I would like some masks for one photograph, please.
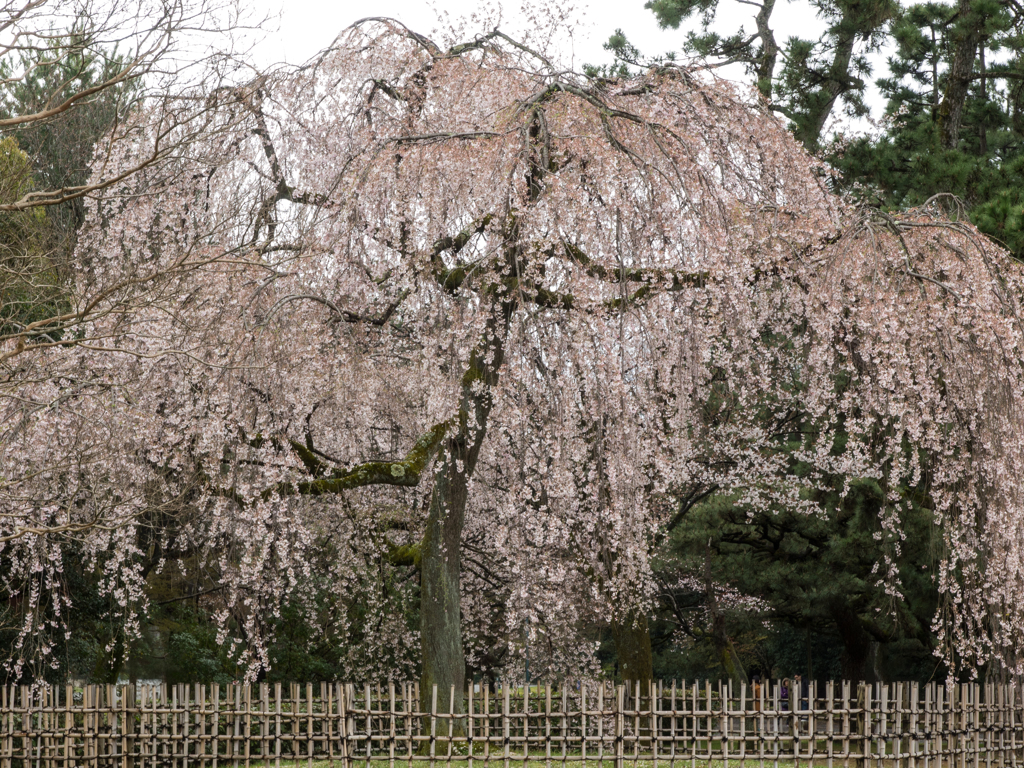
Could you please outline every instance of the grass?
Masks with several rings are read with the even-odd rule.
[[[617,768],[615,760],[606,758],[602,761],[589,757],[585,763],[578,755],[568,756],[564,763],[559,755],[552,755],[549,763],[544,754],[531,755],[525,762],[521,755],[509,757],[509,768],[552,766],[552,768]],[[755,755],[742,763],[738,760],[696,760],[696,768],[754,768],[760,765]],[[310,764],[307,760],[290,760],[282,758],[280,762],[281,768],[304,768],[311,765],[315,768],[332,768],[329,761],[317,759]],[[438,756],[432,765],[445,768],[471,768],[468,759],[464,757],[453,757],[449,763],[446,756]],[[367,761],[353,758],[349,761],[348,768],[392,768],[392,763],[388,759]],[[809,768],[810,761],[779,760],[776,764],[767,755],[763,765],[781,768]],[[634,760],[628,756],[622,760],[622,768],[654,768],[654,759],[648,756]],[[249,764],[251,768],[273,768],[276,764],[273,760],[265,762],[253,760]],[[678,755],[675,764],[679,768],[689,768],[695,764],[687,758]],[[870,768],[894,768],[894,762],[872,760]],[[504,768],[504,759],[500,756],[492,756],[488,764],[497,768]],[[395,757],[394,768],[408,768],[409,760]],[[417,757],[412,763],[413,767],[431,765],[426,759]],[[482,768],[485,764],[482,757],[474,757],[473,768]],[[658,767],[670,768],[669,759],[659,757]],[[827,767],[827,760],[817,759],[813,764],[822,768]],[[833,763],[834,768],[843,768],[844,761],[836,758]],[[859,768],[860,760],[850,760],[848,768]],[[231,765],[231,761],[221,759],[218,765],[226,768]],[[334,759],[333,768],[340,768],[342,764],[341,759]],[[245,765],[241,759],[238,766]]]
[[[563,763],[560,756],[552,756],[550,765],[554,768],[616,768],[615,759],[605,759],[601,761],[589,757],[585,764],[578,756],[569,758]],[[509,768],[519,768],[525,765],[537,768],[548,765],[544,755],[531,756],[528,761],[523,761],[521,754],[518,758],[509,757]],[[389,760],[373,760],[369,761],[352,759],[349,764],[349,768],[392,768]],[[740,768],[739,761],[730,760],[728,767],[723,760],[703,761],[697,760],[697,768]],[[449,764],[445,757],[438,757],[433,765],[455,768],[469,768],[469,762],[465,757],[453,758]],[[653,768],[654,763],[652,759],[640,759],[635,762],[631,759],[623,759],[623,768]],[[282,758],[280,764],[281,768],[302,768],[310,765],[307,760],[290,761]],[[265,762],[250,762],[251,768],[274,768],[274,761]],[[328,760],[314,760],[312,764],[313,768],[329,768],[330,764]],[[488,764],[497,768],[505,765],[502,757],[492,757]],[[409,761],[395,758],[394,768],[407,768]],[[692,765],[690,760],[677,759],[676,765],[680,768],[686,768]],[[414,767],[431,765],[426,760],[418,759],[413,762]],[[483,767],[484,763],[483,758],[474,758],[474,768]],[[780,768],[795,768],[794,763],[779,762]],[[659,767],[669,768],[669,760],[659,759]],[[333,768],[341,768],[341,761],[336,759]],[[747,761],[747,765],[756,765],[756,762]],[[229,762],[221,761],[221,765],[228,766]]]

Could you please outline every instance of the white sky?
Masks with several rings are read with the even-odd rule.
[[[446,13],[454,18],[471,15],[485,4],[480,0],[372,0],[368,2],[317,0],[254,0],[277,17],[278,32],[269,33],[256,52],[259,62],[284,61],[293,64],[302,63],[330,44],[339,32],[351,23],[368,16],[386,16],[398,19],[416,31],[426,34],[438,26],[438,13]],[[644,8],[644,0],[577,0],[578,11],[572,13],[575,22],[574,50],[562,52],[565,58],[573,57],[575,65],[610,63],[611,55],[602,49],[602,45],[617,28],[622,28],[630,40],[645,54],[661,54],[679,48],[684,36],[683,31],[659,29],[652,12]],[[804,1],[797,0],[790,3],[779,3],[773,14],[773,25],[780,43],[790,34],[816,35],[824,28]],[[723,29],[734,30],[739,23],[753,30],[753,7],[724,3],[720,19]],[[522,25],[524,16],[520,8],[520,0],[503,2],[503,29]],[[542,1],[538,5],[551,5]]]
[[[257,66],[266,66],[274,62],[303,63],[328,46],[343,29],[357,20],[370,16],[385,16],[398,19],[414,30],[428,35],[439,26],[438,14],[446,14],[452,19],[468,16],[486,6],[489,0],[371,0],[364,2],[329,0],[251,0],[254,10],[262,9],[273,17],[265,27],[265,36],[252,52]],[[580,70],[584,64],[603,64],[612,62],[612,56],[601,46],[618,27],[644,55],[661,55],[669,51],[679,51],[685,36],[685,30],[660,30],[652,12],[644,7],[644,0],[575,0],[577,9],[571,13],[574,29],[570,47],[561,51],[562,62]],[[772,25],[780,46],[792,35],[816,39],[825,28],[805,0],[789,0],[777,4],[772,15]],[[741,25],[748,31],[754,29],[754,6],[735,2],[721,2],[715,27],[721,32],[734,32]],[[559,4],[564,7],[574,0],[502,0],[502,29],[513,34],[525,23],[521,5],[530,4],[543,9]],[[875,116],[879,116],[884,105],[875,88],[870,85],[867,99]],[[719,70],[720,75],[734,79],[744,79],[742,67],[735,66],[727,70]],[[884,56],[876,55],[872,79],[883,74]],[[865,130],[867,125],[858,120],[854,130]]]

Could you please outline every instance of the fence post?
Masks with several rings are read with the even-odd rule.
[[[135,719],[134,715],[135,701],[135,689],[134,685],[123,686],[121,699],[122,707],[122,756],[124,768],[134,768]],[[132,701],[129,708],[129,697]]]
[[[869,702],[869,695],[867,685],[861,680],[858,684],[856,703],[858,711],[854,719],[855,731],[859,738],[860,746],[860,754],[859,765],[863,768],[870,768],[869,742],[870,737],[867,732],[869,721],[867,710]]]
[[[345,684],[338,684],[336,694],[338,710],[338,725],[340,756],[342,764],[342,768],[349,768],[348,730],[347,725],[347,714],[346,710],[347,698],[347,690]]]
[[[799,692],[790,701],[797,709],[771,709],[763,688],[751,712],[747,689],[693,685],[691,703],[679,710],[679,691],[673,685],[670,711],[662,709],[670,691],[652,685],[600,683],[593,706],[586,686],[580,686],[578,714],[571,711],[569,691],[545,686],[536,716],[530,712],[530,691],[515,693],[506,681],[492,719],[487,690],[480,699],[469,689],[466,742],[473,764],[479,767],[477,741],[483,741],[484,763],[493,757],[497,768],[539,756],[530,746],[544,742],[542,761],[553,763],[576,749],[588,760],[596,743],[597,760],[613,759],[613,768],[625,768],[625,760],[662,761],[664,745],[671,744],[672,757],[695,763],[701,758],[744,762],[756,750],[758,760],[806,763],[821,758],[835,760],[839,746],[848,768],[871,768],[874,762],[893,768],[1007,768],[1020,766],[1024,713],[1018,684],[987,683],[946,686],[902,683],[874,688],[861,681],[854,692],[850,683],[824,685],[824,704],[815,683],[808,710],[802,710]],[[422,760],[425,768],[456,762],[456,714],[450,689],[449,712],[439,710],[435,692],[429,710],[416,706],[415,685],[402,686],[403,705],[400,709],[395,685],[377,689],[377,707],[371,689],[348,685],[322,686],[318,703],[309,684],[304,697],[296,684],[290,704],[282,701],[282,687],[259,686],[259,707],[249,686],[228,686],[223,707],[215,686],[208,701],[205,686],[141,687],[87,686],[79,702],[71,686],[34,692],[27,687],[0,687],[0,767],[67,768],[74,765],[144,768],[157,762],[220,766],[254,760],[277,763],[287,745],[305,764],[325,752],[328,760],[340,758],[341,768],[352,768],[380,744],[380,760],[393,768],[400,762],[397,745],[407,743],[407,761]],[[801,723],[789,749],[784,722]],[[502,755],[491,752],[503,740]],[[521,739],[522,751],[511,747]],[[530,721],[543,716],[542,726]]]
[[[616,685],[616,700],[614,716],[615,740],[615,768],[623,768],[624,740],[624,718],[623,713],[625,688],[621,685]]]

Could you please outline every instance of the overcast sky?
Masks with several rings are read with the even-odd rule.
[[[415,0],[380,0],[332,2],[328,0],[263,0],[268,11],[277,16],[271,27],[279,31],[269,33],[257,51],[260,62],[283,61],[293,64],[302,63],[330,44],[338,33],[353,22],[368,16],[386,16],[396,18],[418,32],[427,33],[438,26],[438,15],[446,13],[452,18],[467,16],[483,7],[481,0],[435,0],[429,3]],[[611,62],[611,57],[601,46],[617,28],[622,28],[628,38],[646,54],[660,54],[679,49],[684,35],[683,31],[659,29],[653,14],[644,7],[644,0],[577,0],[572,49],[561,51],[567,64],[572,57],[574,65]],[[804,36],[815,34],[823,28],[805,3],[799,1],[778,4],[772,18],[780,41],[793,34]],[[753,6],[724,2],[720,18],[723,29],[734,30],[740,24],[753,29]],[[525,23],[520,0],[502,2],[503,25],[512,29]],[[537,4],[542,7],[551,6],[551,2]]]
[[[253,52],[256,65],[263,67],[275,62],[304,63],[330,44],[345,27],[366,16],[386,16],[398,19],[417,32],[429,34],[439,26],[439,16],[447,15],[452,19],[469,16],[487,6],[487,0],[364,0],[249,0],[272,16],[264,37]],[[644,0],[575,0],[576,10],[571,12],[573,33],[560,50],[562,63],[580,70],[584,64],[602,64],[612,62],[612,56],[601,46],[617,28],[622,28],[629,40],[646,55],[658,55],[679,50],[685,35],[684,30],[660,30],[653,14],[644,7]],[[771,22],[781,45],[791,36],[817,38],[825,28],[804,0],[777,3]],[[718,9],[717,31],[734,33],[741,24],[748,31],[753,29],[755,8],[749,4],[725,0]],[[501,3],[502,27],[513,34],[526,23],[522,5],[532,3],[535,7],[549,9],[557,3],[564,8],[573,0],[506,0]],[[869,87],[868,101],[875,116],[879,116],[884,105],[875,88]],[[737,66],[718,73],[733,80],[745,78],[743,70]],[[885,56],[875,55],[875,77],[880,76]],[[856,121],[853,130],[870,130],[864,121]]]

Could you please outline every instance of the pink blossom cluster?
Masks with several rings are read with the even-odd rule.
[[[479,461],[451,463],[468,482],[461,545],[442,554],[461,561],[464,640],[471,662],[491,652],[495,636],[507,638],[500,662],[518,669],[526,646],[551,674],[596,675],[595,645],[586,628],[645,609],[654,595],[651,552],[685,496],[697,487],[734,493],[750,508],[817,510],[811,492],[834,476],[877,478],[890,494],[880,522],[895,543],[878,576],[897,594],[902,485],[922,489],[942,524],[941,608],[934,621],[946,658],[967,667],[994,659],[1020,672],[1024,616],[1024,438],[1020,431],[1022,270],[1005,253],[935,205],[898,216],[852,210],[826,188],[826,173],[763,107],[748,103],[723,82],[672,66],[626,81],[594,81],[556,68],[536,52],[492,32],[461,46],[440,46],[389,21],[357,25],[307,65],[227,92],[174,156],[91,200],[71,300],[84,317],[58,344],[12,340],[0,352],[0,580],[23,606],[22,660],[47,656],[44,622],[56,633],[68,608],[60,587],[62,559],[69,548],[94,563],[119,618],[134,633],[147,601],[147,577],[172,559],[216,578],[222,634],[252,672],[269,666],[267,623],[288,599],[311,605],[317,589],[367,604],[374,632],[354,640],[342,609],[325,631],[352,648],[352,678],[408,677],[420,640],[400,619],[407,593],[371,588],[406,573],[392,554],[420,541],[438,478],[430,472],[456,439],[480,442]],[[782,437],[799,433],[806,473],[795,476]],[[142,138],[103,163],[131,166],[148,145]],[[414,448],[436,427],[444,436],[417,465]],[[140,117],[155,141],[162,113]]]

